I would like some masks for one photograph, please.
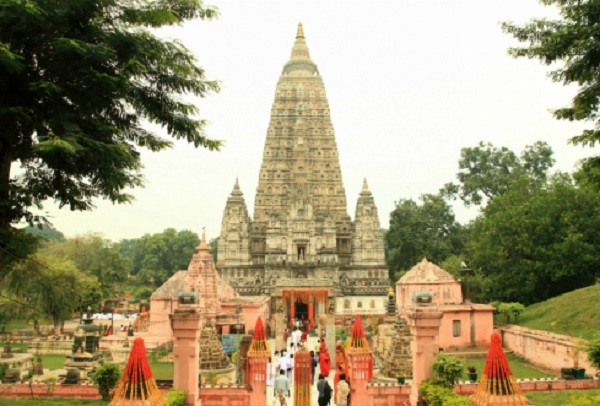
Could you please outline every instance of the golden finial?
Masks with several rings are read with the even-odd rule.
[[[301,39],[299,38],[305,39],[302,23],[300,23],[302,22],[298,23],[298,27],[297,32],[296,39]]]

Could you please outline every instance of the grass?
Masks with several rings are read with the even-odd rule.
[[[531,378],[537,378],[556,377],[557,375],[540,370],[528,363],[523,359],[511,354],[507,354],[509,365],[516,379]],[[472,358],[464,360],[467,366],[473,366],[477,368],[478,379],[481,379],[483,369],[487,358],[483,357],[481,358]],[[463,377],[464,380],[469,379],[465,370]]]
[[[44,368],[52,370],[64,368],[64,364],[66,360],[66,356],[62,355],[42,355],[42,363]]]
[[[0,397],[0,406],[11,406],[18,405],[27,406],[31,405],[36,406],[60,406],[64,405],[71,406],[105,406],[110,403],[106,401],[96,400],[70,399],[64,398],[16,398]]]
[[[527,307],[516,324],[526,327],[589,339],[600,338],[600,330],[596,327],[600,325],[600,312],[598,312],[598,303],[600,303],[600,284],[576,290]]]
[[[150,365],[155,379],[173,379],[173,363],[157,362],[150,361]]]
[[[571,398],[587,396],[600,396],[600,390],[595,389],[593,390],[569,390],[563,391],[541,392],[527,392],[525,393],[528,400],[535,405],[554,406],[561,406],[567,404]],[[595,403],[588,403],[591,405]]]

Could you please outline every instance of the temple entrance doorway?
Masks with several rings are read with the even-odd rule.
[[[309,317],[308,309],[308,305],[298,300],[295,304],[295,316],[298,320],[303,321],[311,319],[313,317]]]

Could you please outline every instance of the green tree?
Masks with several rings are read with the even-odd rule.
[[[583,130],[581,134],[570,139],[571,143],[594,147],[600,140],[600,124],[598,111],[600,100],[600,54],[598,50],[598,26],[600,22],[600,5],[597,1],[583,0],[540,0],[544,5],[557,7],[561,19],[533,19],[522,26],[509,22],[503,22],[502,29],[527,46],[511,48],[508,52],[515,57],[524,57],[540,60],[546,64],[558,66],[549,75],[552,80],[566,85],[577,84],[579,89],[569,106],[555,110],[553,114],[557,119],[589,121],[593,123],[593,128]],[[600,186],[600,156],[594,156],[584,161],[578,179]]]
[[[57,242],[48,244],[44,251],[49,254],[65,257],[73,261],[77,269],[85,274],[96,277],[101,285],[102,296],[106,298],[113,297],[121,292],[122,283],[126,281],[129,269],[131,268],[131,263],[121,252],[117,245],[97,234],[89,234],[68,239],[62,242]]]
[[[390,223],[389,228],[385,235],[385,240],[388,256],[387,260],[391,279],[397,280],[401,273],[407,270],[425,257],[435,262],[439,263],[448,257],[461,251],[463,245],[462,236],[462,229],[460,225],[455,219],[453,211],[446,201],[439,195],[426,194],[421,196],[421,205],[411,199],[403,199],[397,202],[395,208],[390,214]]]
[[[433,362],[431,367],[436,376],[435,381],[445,387],[452,388],[458,381],[464,373],[466,366],[464,361],[456,357],[443,354],[438,354],[435,361]]]
[[[137,240],[125,240],[121,242],[121,252],[131,256],[133,263],[132,274],[137,275],[138,283],[149,284],[153,286],[159,286],[177,271],[186,270],[200,240],[197,234],[188,230],[178,231],[172,228],[167,228],[163,232],[150,235],[148,234]]]
[[[531,146],[527,146],[519,156],[509,149],[505,147],[498,148],[489,143],[480,142],[478,146],[463,148],[459,161],[458,184],[448,183],[442,190],[442,194],[448,197],[459,196],[467,206],[472,205],[480,205],[508,191],[512,183],[525,176],[533,180],[542,181],[546,179],[548,171],[554,164],[553,153],[549,145],[544,142],[538,141]]]
[[[210,251],[212,258],[212,259],[215,264],[217,263],[218,255],[218,242],[219,238],[217,236],[209,241]]]
[[[28,226],[24,228],[24,231],[38,238],[41,243],[54,242],[61,242],[65,240],[64,234],[54,228],[48,224],[40,224],[36,226]]]
[[[600,339],[595,339],[588,344],[587,351],[588,359],[591,365],[595,367],[598,370],[600,370]]]
[[[102,397],[102,399],[106,401],[110,400],[110,390],[115,387],[121,377],[122,373],[121,367],[117,364],[109,363],[100,366],[91,376],[93,383],[98,386],[99,393]]]
[[[198,147],[218,150],[220,142],[209,138],[204,134],[205,121],[196,117],[197,109],[193,101],[182,95],[203,96],[218,89],[217,82],[207,80],[192,54],[179,42],[160,38],[151,30],[197,18],[212,19],[217,12],[198,0],[3,0],[0,9],[0,148],[0,242],[16,238],[12,226],[23,220],[33,223],[43,220],[31,210],[41,207],[45,200],[52,199],[72,210],[87,210],[93,208],[93,200],[100,196],[116,203],[129,202],[133,197],[126,191],[142,184],[140,148],[158,151],[172,146],[169,138],[183,139]]]
[[[99,285],[96,277],[88,276],[78,271],[73,261],[67,258],[43,253],[38,253],[25,265],[16,270],[14,277],[15,283],[13,287],[15,291],[23,292],[23,297],[27,297],[31,301],[33,306],[38,308],[52,319],[56,332],[60,328],[61,322],[71,317],[75,311],[83,311],[94,299],[97,303],[101,298],[99,294]]]
[[[504,195],[497,197],[484,208],[481,215],[471,224],[468,248],[468,262],[472,267],[480,270],[489,280],[486,299],[531,304],[594,283],[595,277],[599,275],[597,265],[600,260],[600,253],[597,248],[600,243],[600,195],[589,188],[575,186],[568,176],[562,175],[553,177],[542,185],[527,178],[523,178],[512,186]]]

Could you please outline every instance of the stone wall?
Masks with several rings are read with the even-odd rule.
[[[534,364],[547,369],[558,371],[564,367],[573,367],[573,337],[512,325],[506,325],[499,328],[502,338],[504,347]],[[579,354],[579,367],[586,369],[586,374],[594,374],[598,372],[591,365],[588,360],[585,350],[581,350]]]
[[[213,387],[209,385],[200,389],[200,397],[202,406],[252,406],[251,400],[252,390],[250,387],[240,385],[224,386],[217,386]]]
[[[47,397],[70,398],[93,399],[101,399],[97,386],[93,385],[66,385],[58,384],[54,385],[42,384],[0,384],[0,393],[2,397],[18,397],[22,398],[33,397]]]
[[[46,355],[50,354],[55,355],[68,355],[72,353],[73,340],[64,336],[64,339],[58,340],[35,340],[28,343],[28,347],[27,352],[31,354],[35,354]]]
[[[353,403],[359,404],[363,406],[376,406],[380,405],[391,406],[405,406],[409,400],[411,388],[409,385],[385,384],[369,384],[367,387],[367,399],[357,402],[351,397],[353,399]]]
[[[541,379],[517,379],[517,382],[524,392],[537,391],[551,391],[574,390],[600,389],[600,382],[597,378],[581,380],[565,380],[553,378],[543,378]],[[455,386],[453,391],[461,395],[470,395],[474,393],[477,386],[477,383],[462,383]]]

